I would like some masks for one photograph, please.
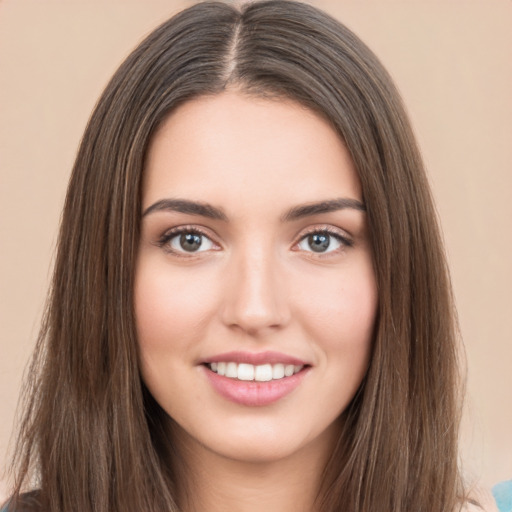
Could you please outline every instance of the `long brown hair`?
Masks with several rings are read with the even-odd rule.
[[[191,99],[235,88],[247,94],[294,99],[326,118],[348,147],[362,184],[379,294],[379,305],[372,360],[364,383],[345,413],[345,429],[325,470],[317,505],[321,511],[384,512],[445,512],[454,510],[461,490],[457,462],[460,384],[457,369],[457,331],[449,278],[432,200],[422,162],[401,100],[389,76],[372,52],[346,27],[312,6],[284,0],[272,0],[245,4],[239,8],[216,2],[201,3],[180,13],[152,32],[121,65],[99,100],[81,142],[66,197],[52,287],[25,394],[26,412],[22,420],[15,464],[14,505],[23,489],[38,488],[37,499],[44,511],[146,512],[177,511],[176,488],[180,485],[165,416],[140,381],[133,306],[133,273],[139,238],[141,182],[146,151],[153,133],[174,108]]]

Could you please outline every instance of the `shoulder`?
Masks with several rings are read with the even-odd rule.
[[[496,503],[490,490],[484,487],[472,487],[467,492],[466,499],[463,506],[461,507],[460,512],[502,512],[496,507]]]
[[[0,512],[40,512],[41,509],[39,499],[39,491],[33,491],[22,494],[15,502],[11,500],[4,504],[4,506],[0,510]]]
[[[508,480],[500,483],[496,485],[492,488],[492,493],[496,502],[499,512],[512,512],[512,480]]]
[[[512,480],[509,480],[496,485],[490,490],[483,488],[474,488],[469,491],[468,500],[462,508],[460,512],[512,512]]]

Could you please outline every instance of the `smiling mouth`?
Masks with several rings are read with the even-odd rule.
[[[211,371],[221,376],[236,380],[245,381],[267,382],[282,379],[286,377],[290,377],[298,373],[304,369],[306,365],[280,364],[282,363],[255,365],[246,363],[226,362],[213,362],[206,363],[206,367]]]
[[[216,392],[226,399],[237,404],[245,406],[266,406],[274,403],[288,395],[300,386],[312,366],[304,361],[288,355],[270,351],[257,354],[237,351],[218,355],[202,363],[206,376]]]

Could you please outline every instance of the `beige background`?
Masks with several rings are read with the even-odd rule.
[[[312,2],[337,16],[367,42],[394,76],[407,104],[428,167],[444,231],[468,360],[468,390],[462,454],[467,475],[488,485],[512,477],[512,94],[512,0],[379,1],[317,0]],[[0,0],[0,419],[0,466],[4,466],[22,374],[36,337],[50,271],[59,217],[69,173],[82,131],[99,94],[117,65],[146,33],[188,2],[172,1]],[[0,500],[5,494],[5,485],[0,482]]]

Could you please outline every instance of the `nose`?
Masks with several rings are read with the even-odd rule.
[[[238,329],[253,336],[261,335],[266,332],[282,328],[289,322],[290,314],[286,288],[283,276],[279,271],[276,261],[271,252],[262,249],[234,256],[229,268],[224,290],[222,313],[222,319],[225,325],[232,329]]]

